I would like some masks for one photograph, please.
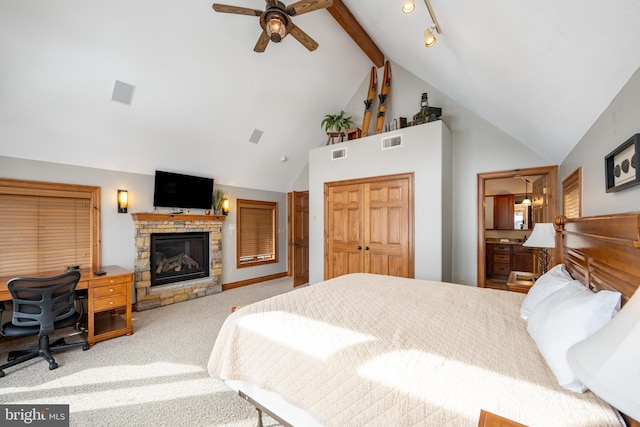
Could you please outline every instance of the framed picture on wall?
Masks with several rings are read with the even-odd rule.
[[[605,157],[606,185],[606,193],[615,192],[640,184],[640,176],[637,166],[637,156],[640,151],[640,133],[634,135]]]

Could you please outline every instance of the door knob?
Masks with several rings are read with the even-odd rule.
[[[358,245],[357,249],[360,250],[362,250],[362,246]]]
[[[365,250],[368,250],[366,251],[370,250],[369,246],[365,246]]]

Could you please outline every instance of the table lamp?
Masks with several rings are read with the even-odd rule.
[[[575,375],[594,393],[627,416],[640,420],[640,291],[636,290],[633,296],[613,319],[587,339],[577,343],[570,348],[567,353],[567,360]]]
[[[542,252],[538,255],[542,273],[543,274],[547,272],[547,268],[549,263],[550,255],[547,250],[547,248],[555,248],[555,244],[556,232],[553,223],[536,223],[532,233],[528,239],[523,244],[523,246],[543,248]]]

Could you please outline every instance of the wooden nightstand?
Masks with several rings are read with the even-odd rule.
[[[510,291],[523,293],[527,293],[531,287],[535,282],[535,277],[533,273],[529,272],[511,271],[508,277],[507,281],[507,285]]]
[[[527,427],[524,425],[516,422],[489,412],[481,410],[478,424],[478,427]]]

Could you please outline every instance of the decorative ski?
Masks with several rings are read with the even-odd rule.
[[[386,105],[386,100],[388,95],[390,91],[391,77],[391,69],[390,62],[386,60],[384,70],[384,80],[382,85],[381,92],[378,96],[379,98],[379,102],[377,118],[376,123],[376,134],[380,134],[383,129],[385,119]]]
[[[368,135],[371,119],[373,106],[373,102],[376,96],[377,92],[377,71],[375,67],[372,67],[370,77],[370,81],[368,91],[367,98],[364,102],[365,108],[362,127],[362,131],[361,136],[364,137]]]

